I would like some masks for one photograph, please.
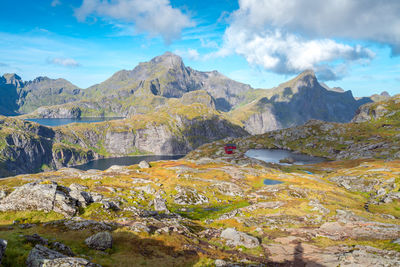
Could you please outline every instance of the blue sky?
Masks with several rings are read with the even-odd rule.
[[[355,0],[341,1],[329,0],[325,1],[305,0],[292,1],[288,0],[218,0],[187,1],[181,0],[84,0],[3,0],[0,21],[0,73],[16,72],[25,80],[31,80],[38,76],[62,77],[83,88],[103,81],[120,69],[133,69],[137,64],[169,51],[182,55],[186,65],[202,71],[217,70],[231,78],[251,85],[256,88],[270,88],[293,77],[305,69],[314,69],[318,77],[332,87],[337,86],[353,91],[354,96],[366,96],[386,90],[392,95],[400,92],[400,1],[394,0],[377,1],[371,0]]]

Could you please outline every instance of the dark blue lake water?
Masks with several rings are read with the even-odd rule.
[[[27,119],[25,120],[30,121],[38,123],[44,126],[48,126],[52,127],[70,124],[73,123],[91,123],[107,121],[120,119],[124,119],[120,117],[109,117],[103,118],[99,117],[100,118],[50,118],[37,118]]]
[[[175,160],[184,157],[184,155],[150,155],[146,156],[134,156],[114,158],[109,158],[94,160],[82,165],[74,166],[72,167],[74,168],[82,170],[96,169],[99,170],[105,170],[109,168],[114,165],[125,166],[132,165],[140,163],[140,161],[145,160],[148,162],[154,161],[165,160]]]
[[[319,163],[327,160],[324,158],[311,156],[303,154],[296,153],[292,151],[280,149],[251,149],[244,154],[248,157],[258,159],[270,163],[285,165],[292,165],[287,163],[280,163],[280,160],[287,158],[291,158],[295,161],[292,164],[298,165],[311,164]]]

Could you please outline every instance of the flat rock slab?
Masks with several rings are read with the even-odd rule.
[[[227,228],[221,232],[221,238],[225,239],[228,246],[243,246],[247,248],[254,248],[260,245],[260,243],[258,239],[245,233],[238,231],[233,228]]]

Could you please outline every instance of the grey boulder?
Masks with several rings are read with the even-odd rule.
[[[243,246],[247,248],[254,248],[260,245],[260,243],[258,239],[245,233],[238,231],[233,228],[227,228],[221,232],[221,238],[225,239],[228,246]]]
[[[100,232],[96,234],[92,236],[91,236],[85,240],[85,242],[89,248],[95,249],[98,250],[105,250],[109,248],[112,248],[112,244],[113,240],[111,234],[108,232]]]
[[[146,168],[150,168],[150,164],[146,161],[144,160],[140,162],[139,165],[139,166],[141,169]]]
[[[67,188],[57,185],[57,183],[53,182],[49,184],[37,182],[29,183],[17,188],[5,198],[0,201],[0,211],[5,211],[14,210],[18,211],[29,210],[54,211],[69,217],[74,216],[77,211],[76,201],[69,195],[69,191]]]
[[[6,248],[7,246],[7,241],[2,239],[0,239],[0,265],[2,261],[3,256],[4,258]]]
[[[86,259],[78,258],[68,257],[56,251],[50,249],[41,245],[36,245],[30,252],[26,261],[27,267],[69,267],[79,267],[83,266],[92,267],[99,267],[99,265],[92,263]]]

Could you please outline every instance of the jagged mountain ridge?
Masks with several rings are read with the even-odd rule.
[[[102,83],[92,86],[85,90],[74,89],[69,87],[65,90],[56,89],[56,80],[44,79],[40,78],[25,84],[23,92],[27,94],[24,98],[25,102],[18,99],[17,103],[23,102],[23,106],[17,110],[21,111],[28,110],[34,103],[41,108],[28,115],[32,117],[61,118],[116,116],[128,117],[133,115],[150,113],[167,105],[170,98],[179,98],[192,96],[190,92],[201,90],[212,97],[213,104],[212,108],[220,111],[229,112],[230,121],[242,126],[249,132],[254,134],[303,124],[310,119],[317,119],[336,122],[347,122],[351,120],[358,107],[371,100],[367,98],[356,100],[350,91],[343,92],[320,84],[312,71],[306,71],[295,78],[270,90],[254,89],[247,85],[232,80],[215,71],[207,72],[197,71],[185,66],[181,57],[168,52],[149,61],[141,63],[132,70],[121,70]],[[45,92],[51,96],[49,100],[36,98],[35,92]],[[45,82],[51,81],[54,86],[45,88]],[[42,86],[35,86],[39,82]]]
[[[180,98],[184,94],[192,91],[203,90],[207,91],[215,100],[217,109],[223,111],[228,111],[240,103],[243,99],[246,92],[253,90],[249,85],[243,84],[230,79],[216,71],[206,72],[201,72],[185,66],[181,58],[173,53],[167,52],[164,55],[158,56],[147,62],[141,63],[131,71],[123,70],[116,73],[111,77],[102,83],[88,88],[87,95],[96,95],[100,94],[113,95],[120,95],[127,96],[126,92],[133,94],[141,88],[145,88],[154,95],[169,98]]]
[[[231,112],[233,118],[249,132],[253,134],[259,134],[278,129],[301,125],[312,119],[334,122],[349,122],[353,117],[357,109],[362,105],[371,101],[369,98],[355,99],[350,91],[341,92],[337,90],[332,90],[319,83],[313,71],[305,71],[297,77],[270,90],[266,90],[262,96],[252,102],[237,109]]]
[[[82,96],[82,90],[65,79],[51,79],[47,77],[38,77],[32,81],[23,81],[21,77],[15,74],[5,74],[0,77],[0,90],[2,97],[0,101],[0,114],[5,115],[17,115],[23,113],[28,113],[33,111],[42,106],[56,105],[79,100]]]

